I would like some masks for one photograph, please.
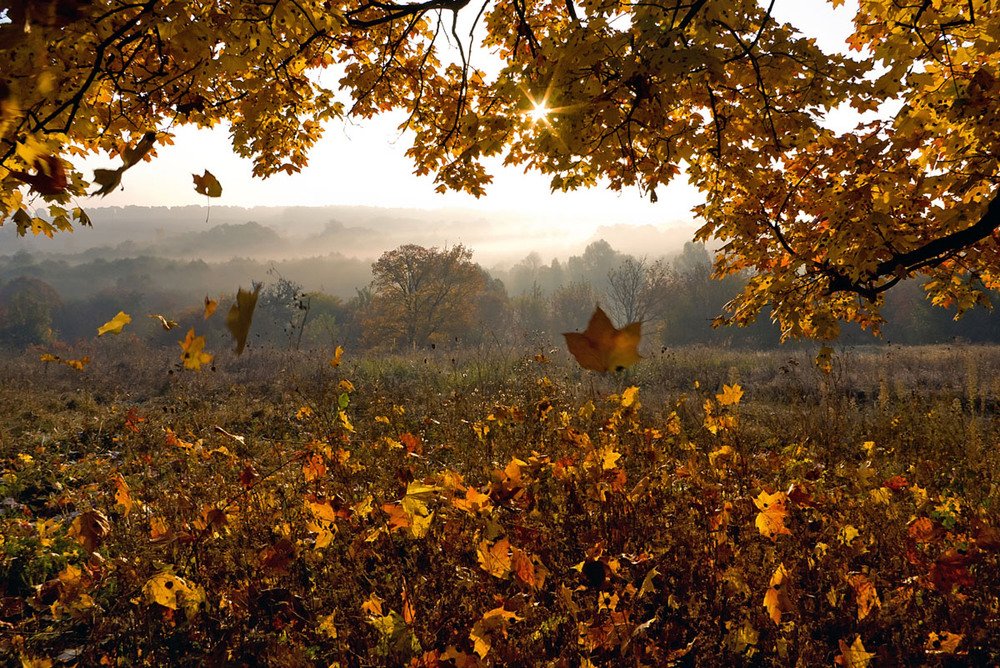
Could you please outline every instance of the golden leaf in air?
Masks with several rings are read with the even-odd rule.
[[[788,514],[787,505],[787,495],[781,491],[771,494],[763,491],[753,501],[759,511],[756,518],[755,524],[761,534],[774,540],[781,534],[791,535],[791,531],[784,524]]]
[[[220,197],[222,193],[222,186],[216,177],[206,169],[202,175],[192,174],[196,192],[213,198]]]
[[[876,654],[868,652],[865,648],[859,635],[850,646],[842,639],[838,641],[840,650],[840,654],[835,657],[835,664],[847,668],[866,668]]]
[[[89,356],[85,356],[79,359],[70,359],[64,360],[64,364],[69,367],[77,371],[83,371],[86,366],[91,362]]]
[[[201,364],[210,364],[214,356],[203,351],[206,342],[204,336],[196,336],[193,327],[188,332],[184,341],[178,343],[182,349],[181,360],[182,358],[184,368],[191,369],[196,371],[200,370]]]
[[[206,295],[204,302],[204,306],[203,319],[207,319],[211,317],[215,312],[219,303]]]
[[[147,317],[158,321],[164,330],[169,331],[179,326],[178,322],[167,318],[160,314],[151,314]]]
[[[98,328],[98,336],[102,336],[107,333],[120,334],[125,326],[131,322],[131,316],[122,311],[120,311],[116,316]]]
[[[763,604],[772,620],[777,624],[781,623],[782,614],[793,611],[792,601],[789,592],[790,582],[789,575],[783,564],[779,564],[770,581],[768,590],[765,594]]]
[[[226,324],[236,343],[236,355],[241,354],[244,349],[261,287],[261,283],[256,283],[252,292],[239,288],[235,302],[231,307],[227,316]]]
[[[641,322],[634,322],[621,329],[617,329],[599,305],[595,310],[584,333],[571,332],[563,334],[570,352],[583,368],[600,372],[617,371],[627,368],[638,362],[641,358],[637,351],[641,336]]]
[[[330,361],[330,365],[335,368],[340,365],[342,356],[344,351],[343,347],[338,345],[335,349],[334,353]]]

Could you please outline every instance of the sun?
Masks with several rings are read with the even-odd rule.
[[[528,112],[528,116],[531,118],[532,123],[536,123],[545,121],[552,110],[547,105],[544,101],[540,102],[533,103],[533,108]]]

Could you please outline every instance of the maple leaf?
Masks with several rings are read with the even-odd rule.
[[[486,612],[474,625],[468,636],[474,642],[474,652],[484,659],[492,647],[494,635],[498,633],[507,638],[507,626],[510,621],[519,621],[523,619],[514,613],[499,607]]]
[[[120,334],[125,326],[131,322],[131,316],[120,310],[119,313],[113,318],[98,328],[98,336],[102,336],[107,333]]]
[[[199,371],[202,364],[210,364],[214,356],[203,351],[206,342],[204,336],[196,336],[193,327],[188,332],[184,341],[179,342],[182,352],[181,358],[184,368]]]
[[[782,615],[793,610],[792,603],[789,592],[790,581],[788,573],[783,564],[779,565],[770,580],[768,589],[764,597],[763,604],[775,624],[780,624]]]
[[[599,305],[595,310],[584,333],[571,332],[563,334],[569,351],[583,368],[600,372],[617,371],[630,367],[642,359],[637,350],[641,335],[641,322],[634,322],[621,329],[617,329]]]
[[[931,654],[952,654],[956,652],[960,643],[964,639],[964,634],[957,634],[944,631],[940,633],[934,632],[930,632],[927,640],[925,644],[925,650]]]
[[[512,562],[510,551],[511,545],[505,537],[491,545],[485,540],[481,541],[477,548],[477,559],[482,569],[494,576],[503,579],[511,572]]]
[[[196,192],[214,198],[220,197],[222,193],[222,186],[216,177],[206,169],[202,175],[192,174]]]
[[[838,641],[840,652],[835,658],[835,664],[847,668],[866,668],[876,654],[868,652],[865,648],[859,635],[855,639],[853,643],[849,645],[842,639]]]
[[[743,395],[743,390],[739,384],[735,384],[731,385],[723,385],[723,392],[715,395],[720,406],[738,405]]]
[[[239,287],[235,303],[231,307],[227,315],[226,325],[236,343],[236,354],[240,355],[244,349],[251,324],[253,315],[262,285],[258,283],[253,286],[252,292]]]
[[[782,492],[776,492],[772,495],[763,490],[753,501],[760,512],[756,516],[755,524],[761,534],[774,540],[780,534],[791,535],[791,531],[785,526],[784,522],[788,515],[787,505],[787,495]]]

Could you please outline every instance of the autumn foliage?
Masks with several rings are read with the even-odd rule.
[[[576,383],[578,369],[526,358],[493,386],[468,386],[447,367],[410,380],[339,350],[333,360],[316,359],[307,382],[272,385],[272,359],[261,359],[260,381],[210,383],[211,374],[184,374],[166,390],[109,395],[106,377],[89,385],[86,374],[63,371],[83,392],[30,391],[4,408],[0,524],[0,651],[32,665],[169,664],[478,666],[542,664],[595,665],[986,665],[1000,660],[996,619],[1000,546],[995,489],[988,484],[1000,463],[987,443],[998,437],[995,424],[950,403],[887,400],[860,408],[846,400],[806,407],[771,402],[735,381],[681,393],[604,385],[597,395]],[[791,418],[797,410],[826,411],[826,432]],[[30,406],[45,422],[9,407]]]

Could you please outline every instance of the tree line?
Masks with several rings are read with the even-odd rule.
[[[298,349],[345,345],[354,349],[401,350],[523,344],[538,348],[560,344],[559,333],[583,329],[595,305],[599,303],[619,326],[642,321],[645,347],[699,344],[765,349],[779,344],[779,330],[764,318],[746,327],[713,327],[728,302],[744,287],[745,277],[713,278],[711,254],[703,244],[690,242],[674,257],[639,257],[617,251],[604,240],[592,242],[579,256],[546,262],[534,251],[510,268],[488,271],[473,261],[472,250],[462,245],[440,248],[407,244],[386,252],[371,265],[371,280],[348,298],[320,290],[308,290],[273,267],[264,277],[250,344],[262,348]],[[0,346],[13,349],[58,341],[71,342],[92,337],[95,327],[122,308],[132,313],[165,314],[181,323],[224,337],[222,322],[202,321],[202,306],[186,295],[155,284],[121,282],[89,294],[62,295],[25,257],[9,260],[3,274],[24,270],[22,274],[0,281]],[[948,342],[957,338],[977,342],[1000,342],[1000,330],[992,311],[976,310],[957,321],[945,309],[931,308],[918,281],[906,281],[888,297],[883,309],[889,320],[883,328],[884,340],[908,344]],[[153,345],[175,345],[176,333],[163,330],[154,318],[137,318],[131,332]],[[869,333],[848,326],[840,336],[843,343],[877,342]],[[73,271],[62,266],[65,280]]]

